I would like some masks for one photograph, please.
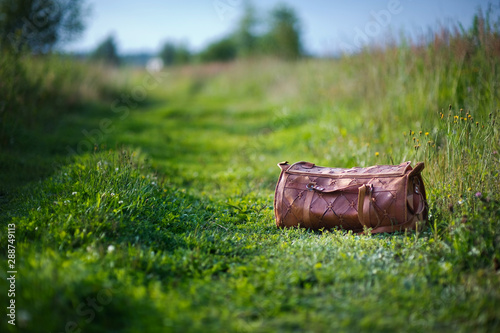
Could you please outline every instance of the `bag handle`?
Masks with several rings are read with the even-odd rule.
[[[351,190],[356,190],[360,187],[357,183],[356,185],[351,185],[343,187],[332,189],[325,189],[324,187],[318,186],[315,182],[311,182],[306,185],[306,189],[310,191],[315,191],[319,192],[326,193],[343,192]]]
[[[370,227],[370,216],[369,212],[370,206],[371,194],[373,190],[373,184],[364,184],[360,186],[358,184],[334,189],[330,189],[328,190],[323,187],[319,186],[315,182],[311,182],[306,185],[306,187],[310,192],[315,191],[323,193],[329,193],[351,191],[353,190],[358,191],[358,218],[360,222],[363,226]],[[309,201],[311,201],[313,195],[308,195]],[[305,206],[308,207],[308,205]],[[308,211],[308,209],[305,210]]]
[[[352,185],[334,189],[325,189],[324,187],[318,186],[315,182],[311,182],[306,185],[306,188],[308,191],[305,198],[305,204],[306,209],[303,210],[303,221],[306,223],[310,223],[310,208],[312,200],[313,200],[314,192],[326,193],[343,192],[354,190],[358,190],[359,185]]]

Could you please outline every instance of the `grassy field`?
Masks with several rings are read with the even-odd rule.
[[[431,43],[370,51],[336,60],[307,59],[295,62],[261,59],[167,69],[157,74],[131,69],[113,70],[57,58],[16,60],[3,57],[2,74],[13,79],[0,87],[13,108],[1,108],[0,190],[1,254],[0,305],[7,306],[10,299],[7,294],[8,224],[15,224],[16,326],[8,325],[5,315],[0,324],[1,332],[451,332],[500,332],[500,181],[500,136],[498,124],[500,101],[500,39],[497,32],[482,31],[457,35],[437,34]],[[430,224],[424,231],[370,236],[335,230],[316,232],[301,229],[277,230],[271,205],[279,172],[276,162],[305,160],[326,166],[345,167],[425,161],[424,175],[430,207]],[[20,67],[16,73],[8,72],[10,61]]]

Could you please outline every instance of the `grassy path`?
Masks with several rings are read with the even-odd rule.
[[[54,160],[64,159],[68,146],[75,150],[91,140],[82,131],[103,139],[98,151],[81,154],[42,182],[30,182],[9,205],[14,209],[1,215],[3,223],[16,223],[18,267],[18,326],[27,331],[138,332],[334,332],[423,332],[491,332],[499,329],[500,281],[495,265],[499,242],[498,219],[500,206],[493,195],[482,201],[471,193],[462,195],[463,206],[455,202],[454,214],[438,199],[459,190],[438,185],[442,152],[430,148],[415,149],[417,137],[422,142],[429,137],[443,146],[471,127],[457,127],[448,133],[439,113],[424,102],[425,93],[414,90],[396,100],[370,90],[363,101],[357,96],[368,87],[358,83],[359,63],[308,61],[298,64],[260,63],[174,70],[153,89],[147,90],[147,103],[134,106],[122,100],[61,117],[54,135],[39,142],[42,149],[53,149]],[[343,166],[396,163],[406,159],[426,160],[430,168],[426,177],[433,202],[433,227],[422,233],[368,236],[334,231],[280,230],[275,227],[272,209],[273,189],[279,173],[275,163],[284,160],[310,160],[319,164]],[[482,181],[493,178],[499,164],[492,151],[498,147],[498,128],[486,125],[485,132],[475,132],[473,147],[492,162]],[[148,73],[139,73],[131,79],[131,94],[145,83]],[[485,107],[473,115],[484,125],[488,117]],[[420,73],[414,85],[427,87],[427,75]],[[424,110],[407,110],[405,106],[418,101]],[[497,185],[482,188],[485,198]],[[1,331],[16,331],[2,321]],[[7,304],[6,293],[0,294],[0,303]],[[479,144],[488,137],[492,145]],[[480,165],[468,165],[477,171]]]

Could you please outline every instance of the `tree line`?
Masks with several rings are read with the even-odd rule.
[[[202,51],[194,52],[185,44],[169,41],[164,43],[157,54],[163,61],[164,65],[180,65],[195,62],[229,61],[238,58],[261,56],[272,56],[290,60],[299,58],[304,55],[301,39],[301,24],[295,11],[289,6],[282,4],[275,7],[268,13],[261,14],[247,1],[241,16],[232,32],[220,39],[209,43]],[[85,26],[85,18],[88,11],[84,1],[74,0],[0,0],[0,50],[18,52],[25,51],[36,54],[46,54],[81,34]],[[92,60],[105,62],[112,65],[119,65],[121,61],[117,48],[117,44],[114,36],[109,36],[103,41],[87,56]]]
[[[279,5],[271,10],[268,14],[263,17],[258,15],[256,9],[248,2],[236,27],[230,34],[208,44],[205,48],[198,52],[191,51],[187,44],[182,42],[165,41],[157,55],[163,62],[165,66],[183,65],[191,63],[231,61],[237,58],[244,58],[260,56],[272,56],[290,60],[297,59],[305,55],[301,40],[301,26],[298,16],[291,7],[284,5]],[[91,59],[103,61],[113,65],[118,65],[120,61],[114,36],[108,36],[90,55]]]

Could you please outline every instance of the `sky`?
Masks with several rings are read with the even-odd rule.
[[[258,12],[265,16],[274,7],[279,4],[287,4],[295,10],[300,20],[303,45],[308,53],[316,55],[325,55],[356,50],[364,43],[376,43],[385,39],[390,34],[397,35],[402,31],[412,34],[428,31],[428,28],[458,22],[467,27],[471,25],[473,17],[479,7],[486,8],[489,0],[373,0],[342,1],[338,0],[255,0],[251,2]],[[66,51],[80,52],[92,50],[109,35],[115,36],[120,54],[140,52],[158,52],[162,44],[167,40],[186,43],[191,50],[199,51],[209,43],[228,34],[233,31],[245,6],[245,0],[144,0],[140,1],[124,0],[86,0],[90,13],[85,19],[86,29],[79,39],[65,46]],[[495,5],[498,10],[499,5],[498,0]]]

